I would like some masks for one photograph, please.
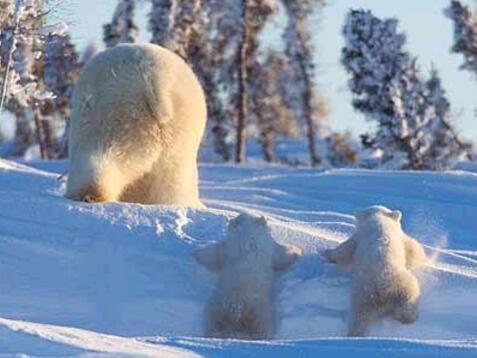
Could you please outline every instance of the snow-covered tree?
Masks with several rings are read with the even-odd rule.
[[[238,70],[238,80],[237,105],[237,120],[235,146],[235,152],[234,159],[236,163],[241,163],[245,162],[246,154],[246,120],[248,109],[248,65],[247,60],[249,56],[249,48],[251,40],[250,27],[251,16],[250,11],[250,0],[241,0],[241,9],[240,14],[241,20],[241,24],[240,28],[241,36],[239,43],[237,62]]]
[[[429,147],[429,153],[423,157],[423,168],[431,170],[443,170],[457,158],[462,157],[472,161],[472,145],[461,140],[457,134],[451,122],[451,107],[441,83],[440,77],[435,69],[432,69],[430,77],[426,83],[426,97],[428,102],[432,104],[430,111],[435,116],[434,120],[429,121],[432,128],[425,133],[431,137],[427,140],[432,144]]]
[[[55,96],[44,103],[42,111],[43,116],[48,118],[50,125],[44,128],[49,128],[50,136],[48,145],[49,157],[66,156],[66,146],[64,142],[66,138],[66,133],[65,128],[70,116],[70,102],[73,90],[80,68],[80,64],[76,50],[72,43],[66,27],[62,27],[52,32],[47,33],[44,40],[43,73],[43,80],[46,87]]]
[[[449,7],[445,11],[445,15],[453,21],[454,27],[454,43],[451,50],[455,53],[461,53],[464,57],[464,62],[461,67],[472,72],[477,76],[477,12],[469,6],[465,5],[460,0],[452,0]]]
[[[241,9],[241,2],[233,0],[204,0],[205,33],[208,51],[207,53],[207,66],[195,66],[200,78],[209,78],[203,82],[209,105],[209,111],[208,122],[215,152],[228,162],[232,157],[232,150],[234,143],[234,135],[238,113],[237,95],[238,85],[237,57],[241,32],[236,30],[241,26],[241,16],[229,16],[229,14],[239,14]]]
[[[53,145],[56,140],[55,136],[62,132],[56,130],[58,123],[64,123],[64,118],[68,116],[69,100],[75,75],[77,71],[75,53],[66,31],[66,26],[46,26],[45,14],[48,10],[43,0],[18,0],[10,2],[7,8],[10,12],[10,22],[6,24],[2,18],[0,36],[2,43],[1,49],[0,72],[5,74],[2,78],[2,99],[5,109],[13,113],[16,119],[15,135],[11,152],[7,155],[16,156],[22,155],[33,144],[39,144],[41,156],[45,158],[52,157],[57,150]]]
[[[19,16],[14,16],[15,5],[13,0],[0,0],[0,7],[2,10],[0,13],[0,120],[3,113],[5,100],[9,98],[11,90],[8,86],[9,80],[12,75],[10,74],[11,68],[10,63],[12,59],[13,46],[11,42],[14,36],[12,36],[15,31],[14,26],[17,22]],[[0,130],[0,141],[4,141],[4,135]]]
[[[321,0],[303,0],[299,1],[291,0],[282,0],[286,11],[288,21],[284,36],[285,40],[286,51],[294,67],[296,87],[293,92],[289,94],[289,104],[296,114],[297,118],[302,118],[305,122],[310,158],[310,164],[314,166],[322,163],[316,147],[317,133],[319,131],[320,119],[319,114],[320,110],[316,105],[320,103],[317,99],[315,76],[313,61],[313,48],[311,42],[311,37],[309,31],[309,16],[315,10],[320,8],[325,2]]]
[[[363,143],[381,152],[383,163],[392,168],[407,169],[441,169],[448,166],[468,149],[458,138],[449,121],[450,107],[435,71],[429,81],[423,80],[415,61],[404,49],[405,35],[397,31],[397,19],[382,20],[372,15],[370,11],[354,10],[349,13],[343,31],[345,38],[345,46],[342,53],[342,62],[351,76],[349,84],[354,97],[353,104],[355,109],[365,114],[367,119],[377,124],[376,131],[363,137]]]
[[[193,63],[192,52],[199,49],[193,44],[201,40],[202,34],[204,30],[204,23],[203,0],[176,0],[175,6],[173,8],[173,21],[171,25],[167,39],[163,45],[181,56],[187,59]]]
[[[256,124],[259,135],[263,153],[266,161],[271,162],[275,161],[274,144],[278,136],[294,136],[298,134],[298,128],[293,113],[286,103],[286,94],[290,90],[289,86],[292,79],[292,70],[287,58],[283,54],[273,50],[269,50],[263,63],[259,63],[256,59],[250,70],[250,112],[249,119]]]
[[[112,19],[111,23],[105,24],[103,27],[103,39],[106,47],[113,47],[121,43],[132,43],[136,40],[138,29],[134,21],[135,5],[135,0],[119,0]]]
[[[247,119],[249,113],[248,109],[249,103],[249,76],[250,68],[256,60],[258,44],[258,35],[263,28],[268,17],[276,11],[276,5],[274,1],[270,0],[242,0],[241,5],[241,37],[239,42],[238,57],[238,89],[237,96],[238,110],[235,147],[235,162],[242,163],[245,161],[246,151],[245,145],[246,141]]]
[[[0,82],[1,86],[0,101],[0,112],[3,111],[5,102],[15,91],[14,84],[19,83],[18,75],[12,67],[13,55],[16,45],[16,37],[19,25],[21,13],[24,10],[19,1],[15,2],[14,0],[0,0],[0,7],[2,11],[0,13]]]
[[[170,35],[171,31],[174,21],[175,12],[176,10],[177,0],[151,0],[151,11],[149,14],[148,28],[152,35],[151,42],[157,44],[164,46],[167,40]]]
[[[9,31],[10,39],[7,52],[11,55],[7,63],[7,69],[10,73],[4,82],[4,94],[8,92],[11,94],[5,104],[5,108],[16,115],[16,125],[14,143],[11,155],[21,155],[35,140],[39,143],[42,157],[46,157],[46,150],[41,120],[41,103],[47,98],[51,97],[51,93],[46,90],[41,79],[41,68],[40,63],[42,56],[42,40],[41,31],[44,26],[43,0],[16,0],[14,8],[13,21]]]
[[[54,94],[55,98],[53,99],[55,108],[65,117],[69,118],[69,103],[79,69],[78,55],[74,46],[66,29],[46,34],[45,38],[44,55],[44,70],[43,75],[45,84],[50,91]]]
[[[204,6],[204,0],[152,0],[151,12],[149,14],[149,29],[152,34],[152,38],[151,42],[166,47],[182,57],[189,60],[191,47],[195,49],[194,42],[198,41],[204,30],[205,19]]]

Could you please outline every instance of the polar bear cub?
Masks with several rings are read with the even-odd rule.
[[[226,239],[222,241],[197,250],[194,254],[196,260],[210,270],[218,273],[218,283],[206,309],[206,335],[213,337],[224,337],[246,339],[263,339],[270,338],[274,331],[273,299],[272,294],[274,277],[276,273],[285,269],[293,263],[302,253],[297,247],[278,244],[272,239],[266,219],[248,214],[242,214],[230,221]]]
[[[420,289],[418,281],[410,269],[426,263],[427,259],[422,246],[416,241],[404,233],[401,227],[401,211],[392,211],[382,206],[373,206],[356,213],[356,230],[350,238],[333,250],[327,250],[324,257],[352,273],[350,318],[348,332],[349,336],[364,336],[371,323],[385,316],[390,316],[402,323],[413,323],[418,317],[418,302],[420,294]]]
[[[195,207],[202,206],[198,193],[197,154],[206,122],[206,104],[203,92],[198,80],[188,65],[179,56],[157,45],[143,44],[139,45],[122,45],[103,51],[87,64],[78,80],[72,101],[72,115],[69,136],[69,149],[70,163],[66,194],[70,199],[90,202],[113,201],[123,201],[150,204],[166,204]]]

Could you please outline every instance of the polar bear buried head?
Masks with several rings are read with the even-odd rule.
[[[272,237],[266,219],[249,214],[242,214],[230,221],[226,239],[222,241],[197,250],[194,254],[196,260],[210,270],[218,273],[218,283],[206,309],[206,335],[214,337],[227,337],[247,339],[266,339],[272,336],[275,328],[274,322],[272,289],[275,274],[291,265],[301,254],[301,250],[293,246],[277,244]]]
[[[136,202],[146,204],[164,204],[195,207],[201,207],[198,190],[197,155],[206,120],[206,104],[201,85],[189,66],[178,56],[166,49],[152,44],[133,45],[127,44],[105,50],[92,59],[83,70],[76,84],[72,101],[72,114],[68,141],[70,166],[65,196],[74,200],[93,202],[112,201]]]
[[[356,229],[350,238],[336,248],[325,252],[325,257],[352,273],[350,320],[348,328],[348,335],[359,336],[365,335],[370,325],[375,321],[385,316],[390,316],[402,323],[412,323],[418,318],[418,302],[420,294],[419,284],[411,269],[426,263],[427,259],[422,246],[415,240],[405,234],[401,227],[401,212],[397,210],[391,210],[382,206],[372,206],[360,211],[355,214],[356,222]]]

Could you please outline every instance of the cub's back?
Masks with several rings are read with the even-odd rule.
[[[403,233],[399,224],[385,218],[378,217],[369,221],[360,229],[358,245],[356,251],[354,259],[354,270],[357,275],[361,276],[361,279],[372,280],[383,278],[387,275],[393,275],[393,271],[405,268],[405,253],[404,244],[402,238]]]

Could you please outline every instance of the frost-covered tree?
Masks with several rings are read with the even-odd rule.
[[[105,24],[103,27],[103,39],[106,47],[113,47],[121,43],[132,43],[136,40],[138,29],[134,21],[135,5],[135,0],[119,0],[112,19],[111,23]]]
[[[195,45],[199,40],[200,42],[204,28],[204,15],[202,7],[203,3],[203,0],[176,0],[175,6],[173,8],[173,18],[167,39],[164,44],[168,48],[183,57],[194,63],[194,58],[191,58],[198,49]]]
[[[157,44],[164,46],[167,40],[170,35],[171,31],[174,21],[175,12],[176,10],[177,0],[151,0],[151,11],[149,14],[148,28],[152,35],[151,42]]]
[[[472,145],[461,140],[457,134],[451,122],[451,107],[441,83],[440,77],[435,69],[432,69],[430,77],[426,83],[426,97],[428,102],[432,104],[429,109],[436,118],[428,123],[433,127],[425,133],[431,137],[427,140],[432,144],[429,147],[429,153],[423,157],[423,168],[433,170],[443,170],[457,158],[464,157],[469,160],[472,160]]]
[[[62,115],[67,118],[69,117],[69,102],[71,98],[73,89],[80,66],[79,64],[78,55],[69,35],[66,28],[47,34],[45,38],[44,55],[44,70],[43,74],[45,85],[55,96],[53,100],[55,108]]]
[[[286,97],[292,78],[292,70],[287,58],[282,54],[276,51],[270,50],[267,54],[263,63],[259,63],[256,59],[250,70],[250,113],[249,117],[252,122],[256,124],[265,160],[269,162],[275,161],[274,146],[277,137],[282,136],[294,136],[298,134],[298,128],[292,110],[287,106]]]
[[[285,40],[286,51],[294,68],[296,85],[294,90],[289,96],[289,104],[296,114],[297,118],[302,118],[305,122],[310,158],[310,164],[313,166],[321,164],[321,159],[316,147],[317,133],[320,122],[320,109],[316,106],[322,103],[317,98],[314,67],[313,62],[313,48],[311,42],[311,37],[309,31],[309,16],[314,10],[318,9],[324,4],[324,0],[282,0],[286,11],[288,21],[284,36]]]
[[[215,152],[221,156],[225,161],[232,159],[232,149],[234,145],[234,135],[238,113],[237,97],[238,81],[237,60],[238,46],[240,39],[240,31],[236,31],[241,25],[241,16],[229,16],[229,14],[239,14],[241,9],[241,2],[233,0],[204,0],[205,32],[208,52],[207,66],[197,66],[196,70],[201,78],[208,78],[208,81],[203,81],[209,105],[208,112],[208,123]]]
[[[152,0],[151,12],[149,14],[149,22],[148,27],[152,34],[151,42],[165,47],[171,50],[185,59],[190,60],[190,52],[197,49],[196,42],[201,40],[200,38],[204,30],[205,21],[204,0]]]
[[[251,20],[249,0],[241,0],[241,24],[240,28],[241,36],[239,43],[237,62],[238,68],[237,117],[236,135],[235,144],[235,152],[234,159],[236,163],[241,163],[245,162],[246,154],[246,120],[248,109],[248,67],[247,60],[249,56],[249,48],[251,39],[250,28],[249,24]]]
[[[13,57],[13,53],[16,47],[17,34],[19,26],[21,13],[22,13],[23,9],[21,2],[12,0],[0,0],[0,7],[2,11],[0,13],[0,82],[1,86],[0,101],[0,111],[3,111],[4,107],[5,101],[9,99],[15,91],[14,85],[19,83],[18,75],[12,67]]]
[[[460,0],[452,0],[449,7],[445,11],[445,15],[453,21],[454,27],[454,43],[451,49],[453,53],[461,53],[464,57],[464,62],[461,67],[472,72],[477,76],[477,12],[469,6],[464,5]]]
[[[74,66],[67,65],[72,58],[74,51],[67,35],[65,26],[46,26],[45,15],[48,11],[43,0],[15,0],[13,7],[9,5],[10,13],[10,23],[2,23],[0,28],[1,48],[0,72],[9,73],[2,77],[2,99],[5,109],[13,113],[16,119],[15,136],[9,156],[21,156],[33,144],[39,144],[41,157],[46,158],[51,157],[56,150],[54,147],[56,123],[63,122],[68,111],[72,82],[75,72]]]
[[[41,103],[52,94],[46,90],[41,79],[42,41],[42,35],[41,31],[44,27],[43,0],[15,0],[13,23],[10,28],[10,39],[7,52],[11,55],[7,63],[7,69],[11,75],[6,77],[4,84],[5,93],[10,92],[11,96],[5,103],[5,108],[14,114],[16,118],[15,136],[11,155],[22,155],[27,148],[36,140],[40,145],[41,156],[46,158],[46,150],[41,119]]]
[[[43,116],[48,118],[50,125],[44,127],[49,129],[49,137],[47,141],[48,145],[49,157],[66,156],[65,129],[70,117],[70,102],[73,90],[80,68],[80,64],[75,47],[72,43],[66,27],[65,26],[52,32],[47,33],[44,40],[43,73],[43,80],[46,88],[55,96],[47,101],[46,101],[42,109]]]
[[[363,144],[382,152],[382,160],[388,167],[402,169],[441,169],[447,167],[468,149],[458,138],[449,121],[450,106],[435,71],[429,81],[423,80],[415,61],[404,49],[405,35],[397,31],[397,19],[382,20],[372,15],[370,11],[354,10],[349,13],[343,31],[345,38],[345,46],[342,52],[342,62],[351,76],[349,84],[354,97],[353,104],[356,110],[365,114],[367,119],[377,124],[376,131],[363,137]]]
[[[246,151],[245,145],[246,141],[246,135],[249,100],[249,76],[250,68],[253,64],[254,59],[256,55],[258,44],[258,35],[262,29],[267,19],[276,9],[276,4],[271,0],[241,0],[241,37],[239,42],[238,55],[238,84],[237,101],[238,105],[235,150],[235,162],[242,163],[245,161]]]
[[[10,64],[12,57],[13,47],[11,43],[15,30],[15,26],[18,22],[18,16],[14,16],[14,9],[15,11],[14,1],[10,0],[0,0],[0,7],[2,10],[0,13],[0,117],[1,119],[4,108],[4,101],[10,97],[11,90],[8,86],[9,80],[11,76],[10,72],[11,68]],[[0,141],[4,141],[4,135],[0,130]]]

